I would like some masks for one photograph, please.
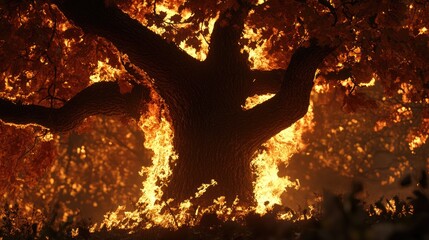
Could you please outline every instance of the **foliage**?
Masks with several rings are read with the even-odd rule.
[[[419,139],[420,134],[427,136],[425,128],[427,120],[418,118],[427,109],[425,105],[411,104],[402,101],[404,94],[386,98],[383,93],[383,88],[376,83],[376,86],[357,87],[357,91],[362,91],[376,101],[378,108],[362,108],[355,112],[343,113],[344,103],[339,89],[321,92],[313,95],[313,110],[315,127],[303,137],[307,147],[292,157],[289,166],[281,168],[281,173],[300,180],[301,190],[289,192],[285,197],[289,203],[294,203],[302,206],[302,202],[311,199],[317,199],[321,193],[320,188],[327,189],[336,193],[340,193],[346,191],[351,181],[361,181],[365,186],[367,201],[375,201],[382,195],[392,197],[402,191],[397,186],[400,178],[410,173],[416,179],[421,170],[428,169],[428,142],[423,142],[414,149],[410,139]]]
[[[60,135],[55,141],[58,145],[56,160],[41,175],[35,176],[34,173],[22,176],[21,183],[17,184],[9,180],[4,180],[10,187],[8,192],[2,195],[1,202],[6,203],[13,202],[19,204],[22,215],[37,222],[38,220],[33,217],[33,209],[37,210],[41,215],[50,217],[50,223],[54,229],[67,222],[74,222],[84,219],[90,218],[94,221],[101,221],[106,212],[115,210],[117,205],[132,207],[140,195],[141,178],[136,170],[143,165],[148,165],[150,152],[143,148],[144,137],[137,127],[133,127],[117,119],[90,118],[77,131]],[[25,143],[33,140],[28,138],[21,140]],[[44,169],[35,161],[37,169]],[[39,152],[31,149],[31,155]],[[14,155],[10,154],[8,159],[12,160]],[[14,137],[21,137],[14,131]],[[22,161],[29,161],[32,165],[31,158]],[[19,167],[28,166],[17,163]],[[86,131],[90,127],[93,131]],[[43,151],[44,154],[52,151]]]

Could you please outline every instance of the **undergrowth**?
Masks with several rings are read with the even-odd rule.
[[[55,224],[53,220],[55,216],[44,216],[37,211],[30,217],[22,217],[19,205],[5,204],[0,211],[0,239],[23,239],[28,240],[37,239],[139,239],[194,240],[219,239],[242,240],[288,239],[311,240],[370,240],[429,239],[429,203],[428,182],[426,173],[422,172],[420,179],[415,185],[416,187],[411,196],[401,200],[398,196],[388,199],[382,198],[373,204],[368,204],[358,197],[363,190],[362,184],[354,184],[349,194],[336,195],[325,193],[321,205],[315,207],[316,211],[307,217],[306,209],[301,214],[283,206],[275,206],[272,211],[262,216],[255,213],[250,213],[245,217],[243,222],[222,221],[214,214],[204,215],[198,226],[183,226],[175,230],[156,227],[146,230],[136,230],[132,233],[118,229],[109,230],[103,228],[94,232],[90,231],[91,222],[87,221],[79,221],[72,217],[67,221]],[[292,220],[279,220],[278,216],[284,212],[292,213]],[[402,180],[401,185],[405,187],[413,184],[408,176]],[[305,216],[301,217],[298,221],[298,216]]]

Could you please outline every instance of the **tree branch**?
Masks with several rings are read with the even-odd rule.
[[[313,81],[317,68],[323,61],[326,56],[335,49],[325,46],[319,46],[315,41],[311,41],[310,47],[301,47],[297,49],[293,55],[286,71],[279,91],[274,97],[263,103],[251,109],[244,112],[243,119],[246,131],[244,134],[247,139],[254,139],[252,143],[255,148],[282,130],[288,127],[304,116],[308,110],[310,94],[313,86]]]
[[[321,74],[324,78],[330,81],[341,81],[353,76],[352,72],[352,68],[348,67],[347,67],[340,70],[339,71],[329,72],[325,74]]]
[[[242,54],[239,42],[244,26],[244,21],[247,16],[250,9],[250,4],[238,1],[237,5],[221,13],[215,24],[212,32],[209,47],[209,51],[205,63],[206,68],[204,85],[203,96],[213,96],[205,98],[208,99],[219,108],[235,111],[241,111],[240,107],[244,102],[248,94],[251,83],[248,79],[250,70],[249,67],[247,57]]]
[[[239,40],[241,36],[242,32],[244,28],[244,21],[247,16],[250,9],[250,4],[239,1],[237,9],[229,9],[225,12],[221,13],[215,24],[212,32],[210,41],[209,50],[206,61],[211,62],[215,62],[215,64],[227,65],[234,64],[234,62],[230,63],[226,63],[225,61],[237,61],[241,64],[243,64],[243,57],[240,51]],[[247,65],[247,62],[244,63]]]
[[[63,132],[71,130],[76,127],[86,118],[90,116],[99,114],[111,116],[117,115],[120,116],[129,116],[138,119],[140,116],[140,110],[141,104],[145,101],[149,101],[149,90],[143,86],[139,85],[134,86],[131,92],[125,94],[121,94],[117,83],[113,82],[100,82],[90,86],[80,92],[68,101],[60,108],[55,109],[36,105],[25,105],[4,99],[0,99],[0,119],[6,122],[18,124],[38,124],[48,128],[56,132]]]
[[[251,79],[252,83],[251,86],[248,96],[252,96],[256,94],[261,95],[261,94],[276,93],[280,90],[284,75],[285,75],[286,70],[282,69],[277,69],[273,70],[269,70],[267,71],[261,70],[252,70],[251,73]]]
[[[160,36],[145,27],[139,22],[131,18],[117,7],[112,4],[106,7],[103,0],[54,0],[61,11],[71,20],[85,31],[92,33],[105,38],[114,44],[121,52],[126,53],[132,63],[147,72],[150,77],[154,78],[158,89],[170,88],[179,86],[184,84],[183,80],[188,76],[199,62],[191,57],[179,48],[174,43],[169,43]]]

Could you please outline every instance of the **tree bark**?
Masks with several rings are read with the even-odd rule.
[[[271,93],[272,94],[276,94],[280,90],[285,73],[286,70],[282,69],[276,69],[267,71],[261,70],[252,70],[250,74],[251,76],[249,80],[251,81],[251,87],[248,96],[258,95]]]
[[[221,196],[225,196],[228,203],[231,204],[237,196],[240,200],[240,203],[248,206],[253,203],[253,174],[251,170],[250,163],[253,152],[246,146],[244,141],[240,137],[240,129],[232,121],[219,118],[215,118],[216,124],[210,127],[203,123],[193,126],[194,131],[187,130],[187,136],[178,140],[178,144],[175,146],[178,152],[179,158],[173,170],[173,174],[169,184],[165,192],[165,198],[175,198],[177,203],[194,196],[200,186],[204,183],[210,183],[212,179],[218,182],[216,186],[209,187],[202,197],[193,201],[194,203],[206,206],[213,204],[213,200]]]
[[[140,108],[144,102],[149,102],[149,89],[139,85],[134,87],[130,93],[121,94],[117,83],[113,82],[100,82],[92,85],[86,88],[64,104],[61,108],[50,108],[37,105],[28,105],[17,103],[4,99],[0,99],[0,119],[6,122],[18,124],[38,124],[47,128],[55,132],[65,132],[75,128],[86,118],[93,115],[124,116],[128,116],[137,119],[141,116]]]
[[[104,0],[54,0],[54,1],[67,18],[73,21],[77,26],[82,28],[86,33],[90,33],[105,38],[116,46],[119,51],[128,55],[129,60],[135,65],[147,73],[150,77],[154,79],[154,86],[160,95],[171,108],[171,112],[176,115],[181,115],[181,112],[175,113],[183,106],[189,103],[189,99],[187,96],[189,89],[195,87],[195,81],[199,72],[194,70],[202,68],[202,63],[188,55],[173,43],[165,41],[162,37],[156,34],[120,10],[117,6],[113,5],[106,6]]]
[[[309,47],[300,47],[294,52],[287,69],[284,74],[282,83],[279,91],[274,97],[259,105],[243,113],[243,128],[248,129],[244,137],[248,139],[252,139],[249,144],[256,147],[266,141],[271,137],[294,123],[301,118],[307,113],[309,104],[310,96],[316,71],[320,64],[323,62],[324,58],[332,52],[334,48],[326,46],[319,46],[315,40],[312,40]]]
[[[271,137],[303,117],[307,111],[314,78],[317,68],[322,62],[326,55],[331,52],[332,48],[319,46],[313,42],[310,47],[300,47],[294,54],[287,69],[283,74],[278,70],[267,72],[258,72],[261,82],[264,76],[284,76],[276,95],[270,100],[246,111],[240,110],[235,111],[217,104],[216,101],[223,102],[224,95],[215,96],[208,94],[204,101],[198,101],[199,108],[193,106],[194,114],[186,119],[186,125],[175,127],[175,132],[179,133],[179,138],[175,140],[175,146],[179,155],[179,159],[173,171],[173,175],[169,186],[166,190],[166,197],[182,201],[191,197],[202,183],[210,183],[212,178],[219,183],[214,187],[210,187],[202,199],[195,201],[205,206],[211,204],[212,199],[225,195],[227,200],[231,204],[237,196],[243,205],[250,205],[254,202],[253,195],[253,182],[254,178],[250,164],[253,155],[261,145]],[[222,75],[224,81],[234,81],[233,75]],[[276,89],[274,87],[262,89]]]

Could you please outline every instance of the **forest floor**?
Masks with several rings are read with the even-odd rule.
[[[391,199],[382,199],[369,205],[356,197],[362,190],[360,186],[356,185],[349,194],[338,196],[326,193],[319,210],[311,216],[302,218],[305,212],[300,214],[302,219],[280,220],[276,217],[289,209],[277,205],[272,211],[265,215],[249,214],[240,222],[228,221],[222,221],[214,214],[204,215],[198,226],[185,226],[175,229],[168,229],[156,227],[146,230],[135,230],[130,234],[129,230],[113,229],[103,229],[90,233],[90,224],[86,222],[67,223],[59,227],[50,225],[48,220],[44,223],[28,221],[20,226],[14,225],[14,219],[18,217],[17,211],[6,206],[0,213],[0,240],[23,239],[27,240],[34,239],[98,239],[103,240],[116,239],[181,240],[210,240],[214,239],[243,240],[289,239],[312,240],[402,240],[406,239],[415,240],[429,240],[429,204],[428,181],[425,173],[412,195],[403,200],[396,196]],[[402,185],[410,185],[408,181],[402,181]]]

